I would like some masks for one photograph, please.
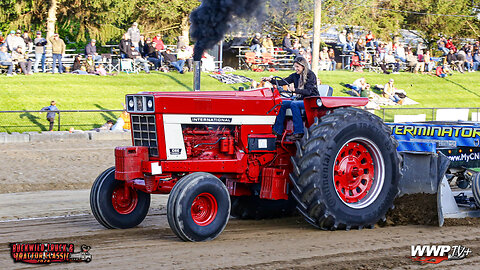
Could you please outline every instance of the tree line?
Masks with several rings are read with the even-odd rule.
[[[174,42],[177,36],[184,35],[189,31],[189,15],[192,10],[199,6],[201,2],[197,0],[27,0],[3,0],[0,4],[0,31],[17,30],[57,32],[71,42],[85,42],[93,37],[103,43],[117,42],[134,21],[138,22],[143,33],[150,35],[163,32],[167,42]],[[397,35],[400,29],[410,30],[427,44],[432,44],[441,35],[459,38],[480,38],[480,20],[476,17],[480,10],[480,0],[353,0],[322,0],[322,23],[325,27],[333,25],[343,26],[359,26],[372,31],[377,37],[388,40]],[[248,29],[253,32],[266,32],[280,37],[289,32],[297,37],[312,29],[314,0],[265,0],[260,8],[264,10],[261,17],[255,19]],[[248,25],[244,20],[239,24],[233,24],[232,32],[243,24]]]

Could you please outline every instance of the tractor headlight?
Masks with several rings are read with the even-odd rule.
[[[317,106],[320,107],[323,105],[322,101],[319,97],[316,101]]]
[[[147,102],[146,103],[147,107],[147,111],[154,111],[153,97],[148,97],[146,98]]]
[[[127,99],[127,111],[134,111],[135,109],[135,108],[134,105],[135,107],[134,98],[132,96],[128,96]]]

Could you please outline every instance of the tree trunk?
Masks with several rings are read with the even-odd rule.
[[[47,27],[47,41],[55,32],[55,26],[57,18],[56,15],[57,14],[58,0],[50,0],[50,5],[48,10]]]
[[[189,43],[189,34],[190,28],[189,17],[187,14],[186,16],[182,18],[181,30],[183,38],[183,39],[188,47]]]

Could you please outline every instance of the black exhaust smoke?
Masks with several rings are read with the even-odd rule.
[[[190,18],[192,24],[191,29],[191,37],[196,41],[194,51],[194,61],[200,61],[205,50],[212,48],[223,38],[225,34],[230,28],[230,23],[233,17],[243,17],[258,16],[263,5],[264,0],[203,0],[201,5],[191,13]]]

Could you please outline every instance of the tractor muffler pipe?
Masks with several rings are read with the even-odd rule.
[[[200,91],[201,85],[201,61],[194,61],[194,91]]]

